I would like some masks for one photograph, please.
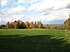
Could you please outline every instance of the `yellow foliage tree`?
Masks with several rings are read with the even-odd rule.
[[[70,30],[70,16],[69,14],[69,19],[68,19],[64,22],[64,26],[66,30],[67,29]]]
[[[7,22],[6,27],[8,30],[10,27],[10,26],[9,22]]]
[[[39,20],[38,22],[38,27],[41,28],[43,27],[43,25]]]
[[[29,27],[31,28],[35,28],[34,27],[33,21],[31,22]]]
[[[27,20],[25,24],[26,28],[29,28],[30,24]]]

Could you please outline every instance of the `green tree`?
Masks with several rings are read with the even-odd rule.
[[[34,27],[37,28],[37,22],[35,20]]]
[[[25,23],[24,22],[20,22],[19,28],[24,29],[22,28],[26,28]]]

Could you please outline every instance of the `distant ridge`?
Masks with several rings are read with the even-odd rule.
[[[66,20],[51,20],[53,21],[49,21],[48,24],[64,24],[64,21]]]

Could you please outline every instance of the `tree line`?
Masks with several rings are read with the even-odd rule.
[[[63,24],[59,25],[49,26],[51,25],[45,24],[45,27],[44,25],[41,21],[33,22],[34,21],[29,22],[27,21],[23,22],[18,20],[18,21],[11,22],[7,22],[6,25],[0,25],[0,29],[25,29],[36,28],[40,28],[53,29],[58,29],[63,30],[64,29]]]
[[[64,21],[64,24],[59,25],[55,25],[51,26],[47,24],[46,25],[45,27],[44,24],[40,21],[35,22],[31,21],[31,22],[26,21],[24,22],[19,20],[17,21],[11,22],[7,22],[6,25],[0,25],[0,29],[23,29],[28,28],[26,29],[31,28],[42,28],[53,29],[66,30],[70,30],[70,14],[68,19]]]
[[[31,28],[42,28],[43,26],[42,22],[41,21],[35,22],[31,21],[33,22],[29,22],[27,21],[23,22],[18,20],[18,21],[11,22],[7,22],[6,26],[4,26],[8,29],[14,29],[12,28],[17,29]]]

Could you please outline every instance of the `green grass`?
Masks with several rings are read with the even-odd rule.
[[[0,52],[70,52],[70,31],[66,30],[60,30],[46,29],[0,29]]]

